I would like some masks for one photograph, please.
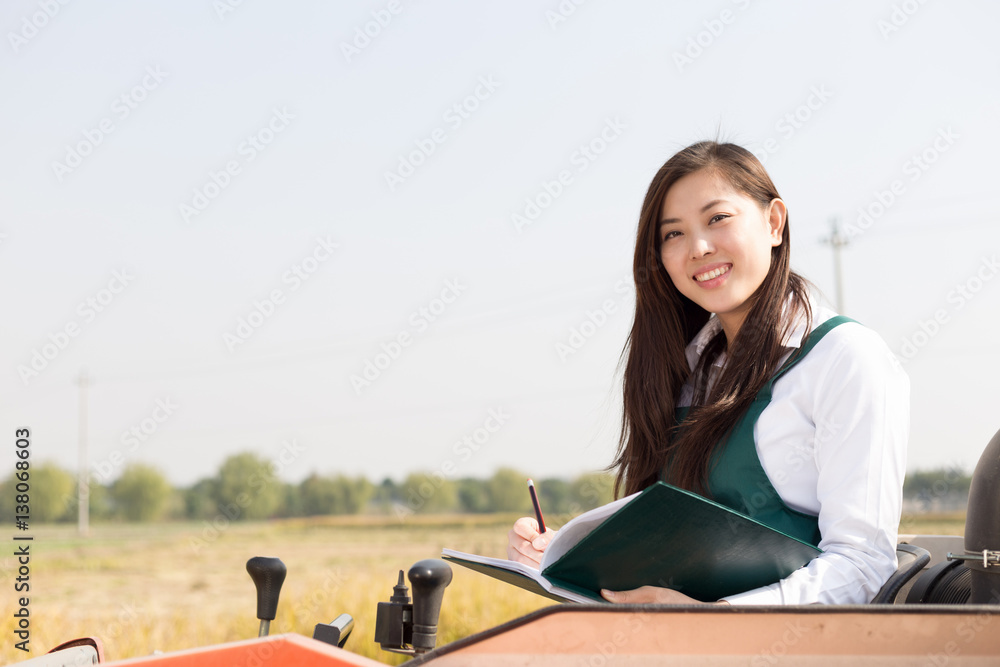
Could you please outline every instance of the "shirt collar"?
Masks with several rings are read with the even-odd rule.
[[[706,346],[721,329],[721,323],[714,313],[708,321],[687,346],[685,352],[689,365],[692,371],[696,368],[698,361],[701,357]],[[799,348],[806,333],[806,325],[805,318],[800,314],[791,330],[786,336],[782,344],[785,348]],[[813,314],[813,327],[829,318],[826,312],[821,315],[818,311],[827,309],[817,307],[816,302],[811,302]],[[720,366],[724,365],[726,357],[725,349],[713,363],[713,366]],[[790,302],[786,302],[785,309],[789,307]]]
[[[685,352],[690,368],[692,371],[696,368],[698,361],[701,357],[708,343],[721,329],[721,323],[713,313],[708,321],[687,346]],[[720,359],[716,359],[716,365],[721,365],[720,361],[725,355],[724,350],[720,355]]]

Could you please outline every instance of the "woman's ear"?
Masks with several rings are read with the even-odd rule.
[[[765,212],[766,215],[773,248],[781,245],[783,232],[786,221],[787,211],[785,204],[780,198],[774,198],[770,203]]]

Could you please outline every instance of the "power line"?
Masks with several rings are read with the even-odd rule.
[[[849,240],[841,233],[839,219],[837,216],[830,219],[831,231],[830,236],[821,239],[822,242],[832,247],[834,255],[835,289],[836,311],[841,314],[845,313],[843,293],[843,284],[842,267],[841,248],[849,244]]]

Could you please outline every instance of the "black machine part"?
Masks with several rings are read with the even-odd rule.
[[[383,650],[412,655],[424,653],[433,649],[436,642],[437,626],[444,590],[452,579],[452,571],[448,564],[438,559],[426,559],[415,563],[407,573],[413,589],[413,603],[411,604],[401,569],[390,602],[378,602],[374,642],[379,643]]]
[[[917,603],[922,604],[965,604],[969,601],[970,593],[970,570],[961,560],[952,560],[939,563],[930,568],[919,577],[908,592],[906,599],[907,604]]]
[[[413,654],[409,646],[412,641],[412,607],[408,593],[408,589],[404,582],[404,574],[401,569],[398,574],[398,582],[393,588],[393,594],[388,602],[379,602],[377,606],[375,635],[374,640],[383,650],[408,654]]]
[[[965,534],[965,563],[971,571],[971,596],[969,602],[973,604],[1000,604],[1000,431],[998,431],[986,447],[975,469],[970,486]]]
[[[890,604],[894,602],[898,594],[905,584],[920,573],[931,560],[931,554],[924,548],[901,542],[897,547],[898,568],[885,583],[870,602],[874,604]]]
[[[998,431],[984,449],[973,474],[970,487],[964,540],[965,552],[961,554],[949,553],[947,561],[938,564],[921,574],[910,590],[906,599],[906,603],[945,604],[1000,604],[1000,431]]]
[[[275,618],[281,588],[287,573],[286,566],[279,558],[259,557],[250,558],[245,566],[256,588],[257,594],[257,617],[260,621],[259,636],[266,636],[269,631],[270,621]]]
[[[425,559],[414,564],[407,574],[413,590],[413,630],[412,643],[415,651],[419,653],[432,650],[436,642],[437,626],[445,588],[450,584],[453,574],[449,565],[440,559]]]

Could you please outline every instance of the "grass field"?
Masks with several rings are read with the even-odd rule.
[[[316,622],[328,622],[344,611],[355,618],[355,629],[345,648],[388,664],[399,664],[405,657],[382,652],[373,642],[376,603],[389,600],[399,569],[405,570],[419,559],[438,556],[443,547],[502,557],[512,516],[410,517],[403,524],[390,518],[354,517],[239,524],[217,531],[202,524],[96,525],[87,539],[80,539],[72,526],[43,527],[32,531],[30,593],[14,593],[13,584],[17,568],[12,540],[0,563],[3,581],[0,662],[8,663],[39,655],[67,639],[94,635],[103,641],[108,661],[146,655],[156,651],[166,652],[256,637],[255,591],[244,565],[254,555],[281,557],[289,570],[271,633],[296,632],[310,637]],[[439,627],[439,645],[480,631],[552,603],[548,600],[456,566],[453,581],[446,592]],[[902,533],[962,534],[965,515],[909,516],[901,527]],[[30,596],[30,654],[15,649],[13,610],[22,594]]]

